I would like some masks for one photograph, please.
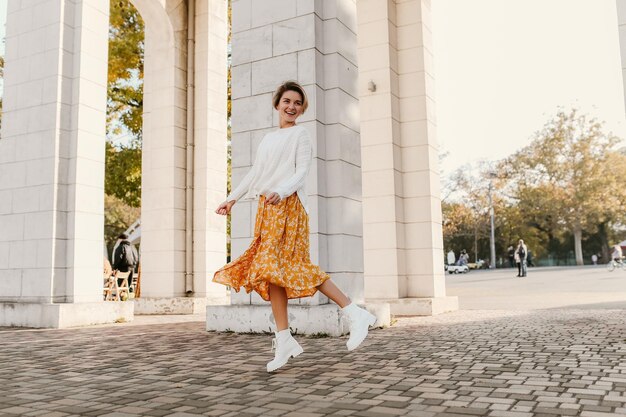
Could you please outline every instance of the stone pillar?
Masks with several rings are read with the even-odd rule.
[[[187,108],[188,8],[184,0],[132,0],[144,19],[146,28],[145,41],[144,107],[142,163],[142,238],[141,249],[142,265],[141,298],[135,300],[137,314],[192,314],[204,311],[207,301],[225,303],[227,299],[225,289],[210,284],[210,277],[222,262],[225,250],[225,229],[223,224],[214,222],[208,214],[213,210],[225,187],[226,131],[226,0],[196,1],[194,49],[195,84],[194,105],[194,167],[187,166],[187,112],[192,110]],[[187,172],[194,169],[193,177],[193,219],[194,243],[193,248],[186,246],[186,211],[192,209],[186,204]],[[186,252],[193,249],[193,271],[186,271]],[[186,272],[193,273],[193,288],[186,288]]]
[[[427,315],[458,309],[457,297],[446,297],[444,275],[437,145],[435,137],[435,113],[430,0],[358,1],[358,20],[359,92],[361,117],[361,144],[363,184],[365,294],[366,300],[384,300],[390,302],[392,315]]]
[[[223,217],[215,215],[214,210],[223,201],[226,190],[227,162],[227,43],[228,28],[226,0],[196,1],[195,60],[195,93],[194,126],[195,138],[194,187],[194,297],[206,299],[209,304],[228,304],[228,294],[225,286],[211,282],[214,272],[224,265],[226,254],[226,225]]]
[[[616,0],[618,23],[619,39],[622,71],[624,83],[623,84],[625,101],[626,103],[626,2],[623,0]]]
[[[186,67],[187,9],[184,1],[176,0],[153,1],[148,0],[132,0],[145,21],[145,42],[142,162],[141,260],[142,264],[141,297],[135,300],[135,310],[137,314],[193,313],[194,303],[186,297],[185,282],[185,215],[186,159]]]
[[[278,116],[271,103],[273,93],[279,84],[288,80],[296,80],[305,87],[310,107],[298,122],[310,131],[313,142],[314,159],[308,180],[311,259],[331,275],[334,281],[356,301],[363,301],[362,258],[362,227],[360,203],[360,169],[356,47],[356,4],[354,0],[306,1],[280,0],[234,0],[232,4],[233,25],[232,46],[232,183],[234,188],[252,166],[259,143],[265,134],[278,128]],[[270,329],[270,306],[255,293],[248,294],[232,292],[230,307],[210,307],[207,311],[207,330],[259,331]],[[336,335],[343,332],[336,306],[319,293],[313,297],[290,301],[291,327],[302,333],[322,332]],[[231,237],[233,259],[242,254],[252,240],[257,202],[240,201],[233,208]],[[383,307],[380,320],[385,321]]]
[[[132,303],[102,302],[104,152],[108,24],[108,3],[97,0],[45,0],[34,3],[14,1],[9,3],[7,22],[2,134],[0,141],[0,326],[61,327],[109,322],[121,318],[132,319]]]

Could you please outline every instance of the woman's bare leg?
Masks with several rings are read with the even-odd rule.
[[[350,300],[334,283],[330,278],[318,287],[321,292],[333,301],[340,307],[343,308],[350,304]]]
[[[273,284],[269,284],[270,290],[270,298],[272,310],[276,324],[277,331],[281,331],[288,328],[287,298],[286,291],[284,288],[277,286]]]

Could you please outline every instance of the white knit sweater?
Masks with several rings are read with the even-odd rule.
[[[283,199],[296,192],[304,208],[308,212],[306,182],[312,159],[312,147],[309,132],[304,128],[297,125],[292,127],[279,129],[265,135],[259,145],[253,166],[240,183],[230,194],[226,201],[245,199],[255,199],[262,195],[268,195],[274,191]]]

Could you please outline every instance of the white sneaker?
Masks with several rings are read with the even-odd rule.
[[[376,321],[376,316],[373,315],[366,310],[352,303],[342,309],[349,319],[350,323],[350,337],[346,344],[348,351],[351,351],[357,348],[364,340],[368,334],[369,326],[374,325]]]
[[[303,353],[303,349],[292,336],[289,329],[286,329],[275,333],[276,337],[272,342],[272,349],[275,350],[275,358],[267,364],[267,372],[273,372],[286,364],[291,357],[295,357]]]

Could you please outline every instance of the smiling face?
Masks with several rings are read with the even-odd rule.
[[[282,95],[276,108],[279,114],[280,126],[281,128],[295,125],[295,120],[304,112],[303,102],[303,98],[297,91],[287,90]]]

